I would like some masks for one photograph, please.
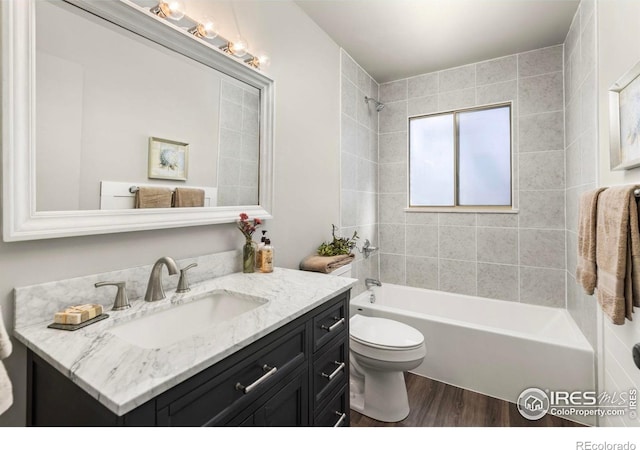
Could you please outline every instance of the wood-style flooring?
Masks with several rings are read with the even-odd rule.
[[[351,427],[382,427],[386,426],[399,427],[579,427],[583,425],[548,414],[536,421],[531,421],[521,416],[515,404],[483,395],[412,374],[406,372],[405,376],[410,406],[410,414],[405,420],[395,423],[380,422],[360,414],[355,411],[351,411]]]

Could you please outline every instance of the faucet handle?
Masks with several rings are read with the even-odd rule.
[[[114,304],[112,308],[113,311],[117,311],[127,309],[131,306],[128,299],[126,291],[126,282],[109,282],[106,281],[94,283],[96,288],[104,286],[117,286],[118,288],[115,299]]]
[[[187,276],[187,271],[197,266],[197,263],[193,263],[180,270],[180,277],[176,291],[176,293],[184,293],[190,291],[189,283]]]

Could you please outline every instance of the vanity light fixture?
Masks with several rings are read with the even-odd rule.
[[[206,16],[201,20],[197,20],[189,16],[185,15],[185,5],[183,0],[157,0],[158,4],[148,10],[153,14],[164,19],[181,20],[181,25],[191,34],[195,37],[212,41],[212,44],[228,55],[238,58],[248,65],[256,69],[264,69],[270,65],[270,57],[265,53],[255,54],[249,53],[249,46],[247,42],[240,34],[238,23],[233,2],[231,5],[238,36],[233,40],[229,40],[219,34],[219,26],[214,20]],[[141,7],[148,0],[129,0]]]
[[[185,16],[185,6],[182,0],[170,0],[164,1],[164,0],[159,2],[159,4],[154,7],[150,9],[150,12],[159,16],[165,18],[171,19],[177,21],[181,19]]]
[[[218,36],[218,27],[216,23],[210,17],[206,17],[195,26],[187,30],[192,34],[197,37],[209,39],[213,39]]]

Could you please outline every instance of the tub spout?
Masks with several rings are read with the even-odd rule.
[[[382,286],[382,283],[378,280],[371,278],[366,278],[365,281],[365,285],[367,289],[372,288],[370,287],[374,285],[377,286]]]

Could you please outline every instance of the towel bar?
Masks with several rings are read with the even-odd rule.
[[[132,186],[129,188],[129,192],[133,194],[137,192],[139,189],[139,187],[137,186]],[[176,191],[174,190],[176,189],[171,189],[172,192]],[[639,191],[640,193],[640,190]]]

